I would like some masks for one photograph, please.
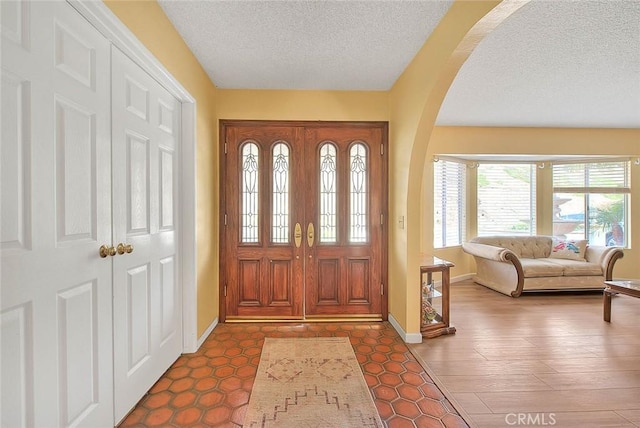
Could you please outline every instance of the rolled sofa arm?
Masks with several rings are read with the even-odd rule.
[[[625,256],[621,247],[590,246],[588,246],[585,255],[585,259],[589,262],[599,264],[602,269],[605,280],[609,281],[613,279],[612,275],[614,266],[617,260]]]
[[[518,257],[511,250],[501,247],[491,245],[469,242],[464,242],[462,246],[465,252],[474,256],[497,261],[508,262],[513,256]]]
[[[510,265],[515,269],[515,289],[511,289],[512,285],[508,285],[506,291],[502,286],[500,290],[490,286],[492,288],[504,293],[510,295],[513,297],[519,297],[522,293],[524,285],[524,272],[520,261],[516,253],[506,248],[471,242],[464,242],[462,247],[465,252],[475,257],[478,268],[482,266],[487,269],[492,269],[491,264],[496,269],[504,270],[504,266],[502,263]],[[479,281],[482,285],[489,286],[485,281]],[[502,268],[498,268],[498,266],[503,266]],[[485,259],[484,263],[481,259]]]

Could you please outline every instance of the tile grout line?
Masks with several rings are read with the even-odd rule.
[[[478,428],[478,427],[469,415],[453,396],[453,395],[420,355],[411,348],[413,346],[407,345],[408,350],[420,364],[436,385],[449,401],[458,413],[469,426],[471,428]]]

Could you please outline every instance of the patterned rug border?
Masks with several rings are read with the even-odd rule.
[[[383,428],[383,424],[353,348],[348,337],[268,338],[264,342],[252,392],[242,427],[266,427],[270,426],[287,427],[315,426],[322,421],[322,426],[349,427],[359,427],[366,426]],[[297,406],[304,402],[310,403],[305,406]],[[279,419],[285,414],[289,419]]]

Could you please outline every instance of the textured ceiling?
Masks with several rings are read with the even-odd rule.
[[[534,0],[518,11],[481,42],[461,69],[445,99],[437,121],[439,125],[494,126],[623,127],[640,128],[640,0]],[[304,1],[282,0],[278,1],[228,0],[189,1],[159,0],[161,6],[217,86],[223,88],[360,90],[389,90],[451,5],[451,1],[428,0],[364,1]]]
[[[449,7],[452,1],[197,1],[159,0],[160,5],[203,66],[216,86],[223,88],[365,90],[388,90],[413,58]]]
[[[640,0],[573,1],[557,1],[534,1],[524,6],[484,39],[474,51],[459,72],[445,99],[437,121],[439,125],[586,127],[640,128]]]

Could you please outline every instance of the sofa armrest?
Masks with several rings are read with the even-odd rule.
[[[501,276],[499,271],[504,272],[505,264],[510,265],[512,274],[515,281],[506,285],[508,292],[500,291],[513,297],[519,297],[522,293],[524,285],[524,272],[519,258],[515,252],[505,248],[491,245],[468,242],[463,243],[463,250],[467,253],[475,257],[478,270],[476,280],[482,284],[487,286],[487,278],[491,277],[493,281]],[[478,277],[481,276],[485,276],[484,280]]]
[[[612,280],[612,274],[614,266],[617,260],[623,257],[624,255],[622,248],[618,247],[592,246],[588,246],[585,255],[585,259],[589,262],[599,264],[602,269],[605,280]]]
[[[508,262],[517,256],[514,252],[508,249],[501,247],[491,245],[468,242],[464,242],[462,246],[464,251],[474,256],[487,259],[504,262]]]

